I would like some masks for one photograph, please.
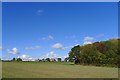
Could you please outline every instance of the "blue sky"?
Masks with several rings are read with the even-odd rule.
[[[1,48],[2,48],[1,44],[2,46],[2,3],[0,1],[0,18],[1,16],[0,21],[0,47]],[[0,54],[0,58],[2,55],[2,51],[0,48]]]
[[[3,53],[2,55],[3,59],[10,59],[14,57],[20,57],[24,59],[34,59],[38,58],[55,57],[59,57],[63,58],[67,55],[71,48],[73,46],[77,44],[83,45],[92,43],[92,42],[110,39],[118,36],[118,7],[117,3],[111,3],[113,2],[107,3],[97,3],[93,2],[87,3],[89,2],[83,3],[84,2],[74,3],[65,3],[42,2],[34,3],[36,2],[27,3],[29,2],[21,3],[14,3],[10,2],[12,3],[3,3],[3,29],[2,27],[3,35],[3,43],[2,50],[3,48]]]

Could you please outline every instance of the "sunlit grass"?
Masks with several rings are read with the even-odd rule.
[[[117,78],[118,76],[118,69],[116,68],[99,67],[90,66],[74,65],[72,64],[74,63],[58,62],[3,62],[3,69],[2,67],[3,72],[2,75],[3,73],[3,78]]]

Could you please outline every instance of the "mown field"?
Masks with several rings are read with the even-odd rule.
[[[2,62],[0,60],[0,80],[2,77]]]
[[[5,78],[117,78],[118,76],[118,68],[114,68],[102,67],[86,66],[79,65],[75,65],[71,63],[61,62],[3,62],[2,65],[2,77]]]

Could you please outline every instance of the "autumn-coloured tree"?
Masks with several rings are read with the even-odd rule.
[[[119,43],[120,39],[112,39],[110,40],[98,42],[92,43],[94,44],[88,44],[83,46],[77,45],[79,46],[74,46],[69,53],[69,58],[68,56],[69,61],[75,62],[75,64],[89,65],[104,66],[117,66],[120,61],[119,58],[120,60],[120,54],[119,52],[120,50],[118,46],[120,46],[118,43]]]

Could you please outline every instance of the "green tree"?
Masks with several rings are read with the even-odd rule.
[[[61,58],[57,58],[58,62],[61,62],[62,59]]]
[[[96,42],[92,44],[97,48],[97,50],[101,53],[105,53],[107,49],[106,45],[102,43],[98,42]]]
[[[13,58],[12,61],[16,61],[16,58]]]
[[[78,46],[73,47],[69,53],[69,58],[68,58],[70,62],[74,62],[75,60],[79,61],[80,59],[80,54],[81,52],[80,45],[76,45]],[[78,61],[78,63],[79,63],[79,62]]]
[[[81,56],[80,54],[81,60],[80,59],[81,63],[86,64],[90,65],[88,64],[94,64],[95,62],[95,60],[97,56],[98,51],[97,51],[96,47],[91,44],[87,44],[89,45],[85,45],[81,51]]]
[[[91,65],[104,66],[102,65],[107,66],[109,65],[110,66],[115,66],[119,65],[120,67],[120,64],[118,64],[120,61],[120,52],[119,54],[120,48],[119,49],[120,45],[118,44],[120,41],[120,39],[112,39],[110,40],[98,42],[95,42],[95,43],[82,46],[74,46],[69,53],[69,58],[68,56],[69,61],[74,62],[75,62],[75,64]]]
[[[17,58],[18,63],[19,62],[23,60],[21,58]]]
[[[64,62],[68,62],[68,58],[67,56],[64,60]]]
[[[46,58],[47,61],[50,62],[50,58]]]

